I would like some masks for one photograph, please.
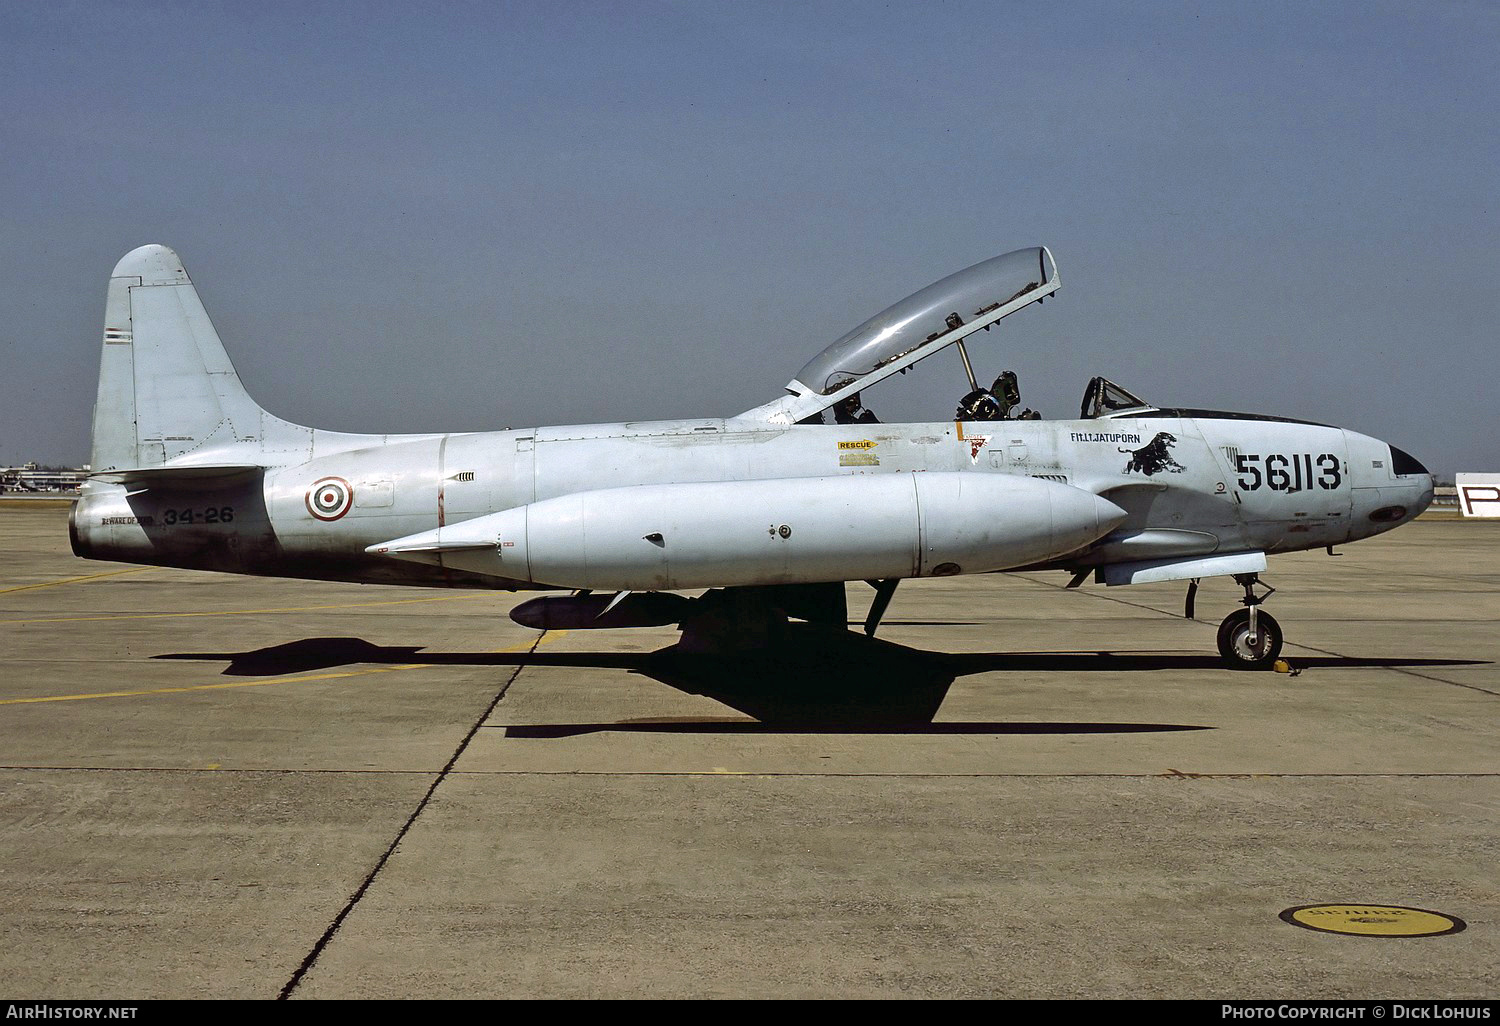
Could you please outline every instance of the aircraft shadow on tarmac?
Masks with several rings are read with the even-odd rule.
[[[358,638],[313,638],[246,652],[162,654],[157,660],[228,661],[224,675],[276,676],[357,664],[395,664],[564,667],[620,669],[647,676],[682,692],[711,698],[759,721],[671,720],[507,726],[508,737],[553,738],[604,731],[668,733],[795,732],[953,734],[1133,733],[1213,729],[1204,725],[1151,723],[933,722],[956,677],[989,672],[1123,672],[1201,669],[1230,674],[1214,656],[1176,653],[1046,652],[933,653],[858,634],[793,623],[774,648],[725,654],[687,651],[676,645],[648,653],[592,652],[427,652],[416,646],[378,646]],[[1320,657],[1296,658],[1297,667],[1393,667],[1476,664],[1475,660]]]

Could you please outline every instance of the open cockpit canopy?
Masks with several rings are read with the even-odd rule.
[[[882,311],[832,343],[803,367],[787,388],[789,395],[741,415],[745,418],[789,424],[818,414],[843,399],[892,375],[1014,312],[1055,292],[1061,286],[1055,263],[1045,246],[1018,250],[994,257],[941,279]]]
[[[959,271],[911,295],[862,323],[823,350],[796,375],[797,380],[822,395],[829,395],[900,358],[925,348],[940,349],[957,340],[943,338],[1043,286],[1049,279],[1047,250],[1039,247],[1006,253]]]

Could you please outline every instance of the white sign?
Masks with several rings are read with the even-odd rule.
[[[1459,504],[1464,517],[1500,518],[1500,473],[1480,474],[1469,474],[1461,473],[1456,475],[1456,487]]]

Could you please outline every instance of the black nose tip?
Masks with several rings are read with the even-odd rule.
[[[1430,474],[1427,468],[1408,453],[1394,446],[1389,446],[1392,460],[1392,471],[1396,476],[1413,475],[1419,474],[1424,475]]]

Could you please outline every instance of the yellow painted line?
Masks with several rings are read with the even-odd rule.
[[[227,682],[214,684],[131,691],[126,691],[0,700],[0,705],[30,704],[155,695],[193,692],[277,684],[299,683],[343,678],[418,668],[428,664],[409,664],[397,666],[376,668],[365,670],[287,678],[278,678],[249,681]]]
[[[400,665],[295,677],[284,677],[245,681],[224,682],[202,685],[84,694],[50,696],[31,698],[0,699],[0,706],[129,697],[135,697],[208,691],[258,686],[315,682],[429,667],[434,664],[413,663]],[[562,630],[546,631],[539,639],[495,650],[496,654],[531,650],[567,633]]]
[[[476,591],[467,594],[415,599],[321,605],[301,607],[216,611],[201,611],[148,614],[121,614],[81,617],[0,620],[0,624],[23,624],[167,618],[252,615],[385,606],[420,603],[441,602],[475,598],[495,594],[487,591]]]
[[[158,570],[164,568],[153,566],[147,566],[65,579],[37,584],[0,589],[0,594],[4,594],[99,579],[107,577]]]

